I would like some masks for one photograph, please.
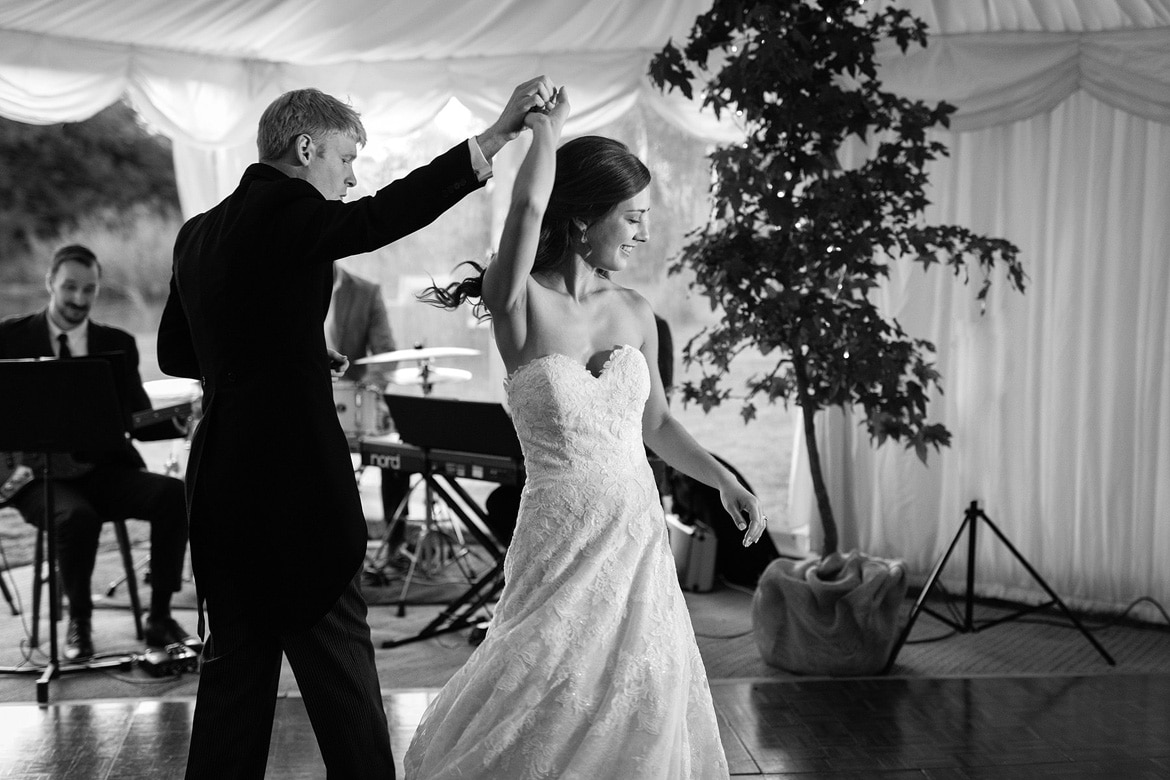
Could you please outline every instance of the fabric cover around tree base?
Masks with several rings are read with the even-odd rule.
[[[827,568],[818,556],[797,561],[783,558],[773,561],[762,574],[754,596],[752,611],[754,636],[764,662],[793,673],[842,676],[879,674],[883,669],[900,627],[898,618],[907,587],[906,570],[901,561],[876,558],[855,551],[830,557]],[[834,579],[822,580],[817,575],[822,568],[830,569],[841,568]]]

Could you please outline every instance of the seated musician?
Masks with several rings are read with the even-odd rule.
[[[326,345],[349,358],[349,365],[342,378],[350,381],[375,383],[381,392],[386,383],[386,378],[375,370],[367,374],[367,366],[356,364],[357,360],[371,354],[393,351],[395,346],[384,301],[378,284],[353,274],[333,263],[334,281],[325,327]],[[388,524],[409,491],[409,476],[389,469],[381,469],[381,493],[385,520]],[[395,547],[401,542],[403,534],[401,525],[395,528],[395,538],[388,541]]]
[[[171,615],[172,594],[180,589],[187,541],[187,527],[183,481],[149,471],[129,439],[121,452],[95,454],[89,461],[76,460],[74,468],[59,469],[52,479],[58,563],[70,616],[63,655],[67,660],[81,660],[93,655],[91,582],[102,524],[106,519],[139,519],[151,522],[151,600],[144,628],[148,645],[161,647],[190,638]],[[138,351],[134,337],[123,330],[91,321],[89,314],[100,288],[101,267],[94,253],[82,245],[69,245],[56,250],[47,275],[48,305],[43,311],[0,321],[0,358],[58,357],[63,359],[121,351],[125,356],[120,387],[124,415],[152,408],[138,371]],[[44,491],[40,478],[18,485],[27,470],[20,470],[16,482],[7,482],[0,491],[28,522],[40,525],[44,517]],[[173,420],[162,420],[132,433],[139,440],[173,439],[180,435]],[[9,454],[0,454],[0,459],[11,461]]]

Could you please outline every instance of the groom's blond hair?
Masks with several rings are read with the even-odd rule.
[[[259,122],[257,140],[259,160],[264,161],[279,160],[299,135],[306,134],[317,140],[328,134],[335,133],[351,137],[359,147],[366,143],[367,137],[359,115],[351,106],[330,95],[313,88],[288,91],[275,99],[264,111]]]

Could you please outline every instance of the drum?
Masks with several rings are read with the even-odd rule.
[[[191,404],[191,413],[186,421],[187,429],[186,436],[167,441],[167,440],[137,444],[152,470],[157,470],[166,475],[178,478],[184,478],[192,439],[196,427],[201,417],[202,386],[199,380],[176,378],[149,381],[142,383],[154,409],[161,410],[187,403]],[[151,456],[163,454],[152,452],[152,447],[166,446],[165,461],[156,468]]]
[[[360,437],[387,434],[390,430],[390,418],[380,388],[371,385],[344,380],[334,380],[333,385],[333,393],[335,408],[343,430],[348,440],[355,443]]]
[[[156,380],[144,382],[143,386],[155,409],[168,407],[188,402],[192,402],[193,410],[197,415],[198,402],[202,396],[202,386],[198,380],[192,379],[175,378]]]

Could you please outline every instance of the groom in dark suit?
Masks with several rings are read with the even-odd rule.
[[[518,86],[493,126],[369,197],[342,202],[354,180],[353,161],[366,133],[351,107],[314,89],[299,90],[279,96],[261,116],[258,134],[259,162],[248,167],[236,190],[217,206],[187,222],[177,236],[170,296],[160,325],[158,355],[164,372],[203,379],[203,414],[188,461],[187,486],[193,568],[199,602],[206,605],[210,634],[204,653],[187,770],[189,778],[263,777],[283,652],[294,671],[330,777],[392,779],[394,769],[360,580],[367,534],[347,443],[331,399],[331,358],[343,368],[343,356],[327,350],[323,330],[335,260],[381,247],[426,225],[487,180],[493,155],[522,130],[524,115],[552,95],[552,84],[543,76]],[[256,462],[270,466],[257,480]]]
[[[93,655],[91,581],[102,524],[105,520],[135,518],[151,522],[151,604],[144,630],[148,644],[161,647],[187,639],[187,634],[171,616],[171,598],[180,587],[188,536],[182,481],[146,471],[143,459],[128,439],[123,451],[93,456],[74,477],[54,479],[53,496],[59,566],[70,614],[64,651],[67,660],[82,660]],[[46,310],[0,322],[0,358],[73,357],[121,352],[124,358],[114,364],[124,372],[118,381],[124,416],[152,408],[138,372],[139,357],[134,336],[122,330],[92,321],[89,315],[100,288],[101,265],[92,251],[81,245],[69,245],[56,250],[46,280],[50,299]],[[44,495],[40,480],[33,480],[12,497],[11,502],[29,522],[40,524],[44,516]],[[178,438],[181,434],[169,420],[134,431],[135,438],[143,441]]]

